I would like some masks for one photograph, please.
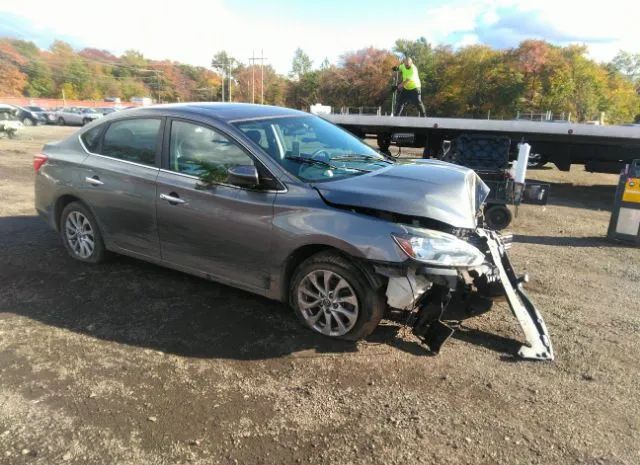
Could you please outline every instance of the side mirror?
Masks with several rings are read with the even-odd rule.
[[[228,169],[227,172],[228,176],[227,181],[230,184],[241,187],[256,187],[259,183],[259,177],[257,169],[254,165],[239,165]]]

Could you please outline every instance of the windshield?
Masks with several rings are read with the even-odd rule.
[[[285,117],[238,122],[234,124],[250,139],[265,150],[267,154],[286,169],[290,173],[304,181],[311,182],[331,181],[380,169],[393,163],[351,134],[315,116],[302,116],[298,117]]]

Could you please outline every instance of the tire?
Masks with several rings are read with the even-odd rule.
[[[73,258],[80,261],[88,263],[97,263],[101,262],[105,259],[106,251],[102,237],[95,218],[86,206],[79,202],[72,202],[64,208],[60,217],[59,227],[61,236],[66,249],[69,255]],[[78,238],[78,234],[81,234],[80,239],[73,239]],[[71,233],[72,229],[76,234]]]
[[[528,161],[527,166],[530,169],[539,169],[543,167],[547,164],[548,161],[546,157],[540,154],[531,154]]]
[[[91,122],[91,120],[87,118],[84,118],[82,122],[82,126],[84,126]]]
[[[321,252],[307,259],[298,266],[290,283],[289,302],[300,322],[306,327],[316,332],[332,338],[355,341],[370,335],[378,325],[383,316],[386,306],[386,302],[380,289],[375,289],[367,280],[362,271],[348,259],[334,252]],[[314,300],[313,296],[321,296],[328,276],[329,292],[325,294],[326,298],[314,299],[319,304],[304,306]],[[314,287],[312,275],[316,277],[316,282],[319,287]]]
[[[30,118],[27,117],[22,120],[22,124],[25,126],[34,126],[35,124],[35,122]]]
[[[65,120],[61,117],[60,116],[57,120],[57,124],[63,126],[65,125]]]
[[[488,225],[490,229],[496,230],[500,230],[504,229],[509,226],[512,220],[512,214],[510,210],[504,205],[491,205],[485,209],[484,215],[486,224]]]

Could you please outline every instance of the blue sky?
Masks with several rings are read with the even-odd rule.
[[[456,47],[479,43],[501,48],[514,46],[526,38],[545,39],[556,44],[583,43],[588,45],[594,58],[607,61],[620,49],[640,53],[640,1],[614,0],[594,3],[574,0],[470,0],[392,2],[375,0],[269,1],[182,0],[175,2],[111,0],[100,4],[73,0],[40,1],[30,0],[0,0],[0,36],[12,36],[34,41],[42,48],[48,47],[54,38],[64,39],[77,48],[96,47],[118,54],[133,47],[154,60],[165,58],[206,66],[214,52],[224,49],[243,61],[263,49],[268,61],[280,72],[287,73],[295,48],[302,47],[318,65],[325,57],[336,63],[343,52],[370,46],[391,48],[396,38],[414,39],[423,36],[435,44],[450,44]]]

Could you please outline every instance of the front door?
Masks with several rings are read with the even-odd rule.
[[[157,182],[157,220],[163,260],[198,272],[205,273],[221,281],[257,290],[263,290],[269,287],[269,256],[271,248],[271,227],[275,192],[235,187],[227,183],[227,171],[230,167],[257,163],[247,152],[231,139],[214,128],[197,123],[174,119],[168,131],[169,139],[165,144],[166,169],[161,170]]]

